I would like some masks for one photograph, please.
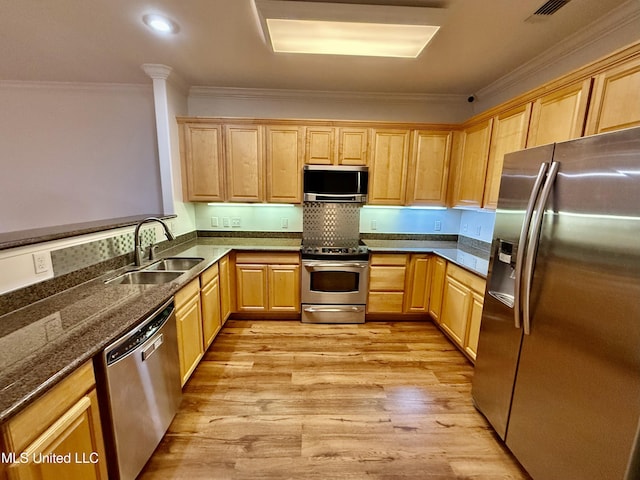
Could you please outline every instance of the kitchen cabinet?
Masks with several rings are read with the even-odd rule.
[[[470,126],[463,131],[461,137],[460,156],[457,167],[457,175],[453,202],[453,206],[462,207],[481,207],[483,198],[493,120],[491,119]]]
[[[235,288],[235,284],[232,279],[231,254],[226,254],[219,262],[220,292],[221,323],[224,324],[234,309]]]
[[[201,298],[202,316],[203,350],[206,351],[213,341],[222,326],[221,315],[221,306],[220,283],[218,263],[216,263],[203,272],[200,277],[201,285],[200,294]]]
[[[100,479],[108,480],[107,464],[95,386],[95,379],[91,362],[87,362],[40,398],[2,425],[2,442],[4,454],[15,453],[19,458],[22,453],[27,461],[23,463],[4,464],[8,478],[16,480],[30,479],[57,480],[62,478],[71,480]],[[42,456],[71,454],[60,463],[35,462]]]
[[[204,353],[204,345],[202,329],[202,325],[200,291],[200,281],[197,277],[174,295],[176,314],[178,345],[180,365],[181,385],[184,385],[195,369]]]
[[[411,254],[407,274],[405,302],[403,311],[406,313],[428,313],[431,287],[431,283],[432,256],[427,254]]]
[[[368,128],[360,127],[347,127],[316,126],[305,128],[305,163],[320,165],[366,165],[368,152]]]
[[[269,125],[265,127],[266,135],[266,201],[273,203],[302,203],[302,171],[303,149],[301,128],[293,126],[283,126]]]
[[[446,202],[448,175],[451,150],[452,132],[445,132],[417,130],[412,133],[412,149],[409,167],[406,205],[422,205],[445,206]]]
[[[477,346],[483,304],[485,280],[451,263],[447,263],[444,285],[440,327],[471,359],[475,361],[475,354]]]
[[[583,136],[591,84],[591,79],[585,80],[565,87],[536,99],[533,103],[531,118],[527,141],[527,147],[531,147],[574,139]]]
[[[274,253],[254,252],[237,252],[235,266],[236,280],[236,301],[237,311],[249,313],[254,312],[277,312],[300,313],[300,261],[298,253],[290,253],[278,252]]]
[[[500,114],[494,117],[492,133],[484,191],[483,208],[495,209],[497,205],[504,158],[505,154],[525,148],[532,106],[531,102],[527,104]]]
[[[444,288],[444,284],[446,276],[446,267],[447,263],[442,257],[434,257],[433,263],[431,283],[430,285],[429,312],[430,316],[439,324],[440,323],[442,302]]]
[[[595,77],[592,98],[590,103],[585,135],[601,133],[640,125],[640,59],[636,58],[601,73]]]
[[[264,160],[263,127],[254,125],[224,125],[225,139],[225,162],[227,199],[231,201],[244,202],[260,202],[264,200]]]
[[[182,133],[181,152],[183,175],[183,186],[187,201],[225,201],[223,154],[222,125],[202,123],[183,123],[181,127]]]
[[[368,203],[374,205],[404,205],[406,193],[407,170],[409,159],[409,147],[410,131],[395,129],[375,129],[373,135],[373,147],[371,159],[369,184]]]
[[[403,309],[405,292],[405,283],[409,254],[371,254],[370,259],[369,288],[367,306],[367,313],[402,313]]]

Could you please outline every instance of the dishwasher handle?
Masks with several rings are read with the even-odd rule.
[[[164,335],[160,334],[153,342],[142,351],[142,361],[147,360],[164,342]]]

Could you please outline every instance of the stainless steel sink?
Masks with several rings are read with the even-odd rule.
[[[144,269],[146,271],[186,271],[192,268],[202,262],[205,258],[195,257],[191,258],[189,257],[169,257],[171,258],[166,258],[149,266]]]
[[[170,282],[174,280],[184,272],[176,271],[134,271],[132,272],[128,272],[105,282],[109,284],[162,284]]]

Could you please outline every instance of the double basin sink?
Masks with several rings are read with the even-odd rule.
[[[138,270],[127,272],[105,282],[109,284],[162,284],[170,282],[174,280],[185,272],[202,262],[205,258],[197,257],[170,257],[158,261]]]

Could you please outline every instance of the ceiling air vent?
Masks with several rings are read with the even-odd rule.
[[[549,16],[557,12],[561,8],[567,4],[571,0],[549,0],[541,6],[538,10],[534,12],[533,16]]]

